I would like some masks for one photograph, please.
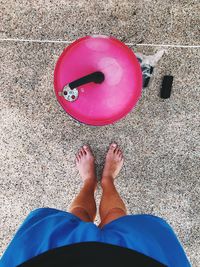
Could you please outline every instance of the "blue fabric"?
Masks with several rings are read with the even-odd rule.
[[[0,267],[14,267],[26,261],[31,258],[51,249],[76,243],[93,241],[113,244],[135,250],[155,259],[170,267],[187,267],[191,266],[181,245],[170,225],[164,220],[158,217],[151,215],[128,215],[113,221],[105,226],[101,229],[94,224],[84,222],[74,215],[67,212],[48,208],[41,208],[31,212],[19,229],[2,257],[0,263]]]

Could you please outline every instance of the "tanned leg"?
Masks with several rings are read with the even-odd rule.
[[[103,227],[106,224],[127,214],[127,211],[124,203],[116,189],[114,184],[114,180],[119,173],[123,165],[123,161],[124,161],[122,152],[120,148],[119,148],[117,144],[114,143],[110,145],[108,152],[106,156],[105,166],[104,167],[101,181],[101,185],[103,190],[102,198],[100,204],[100,212],[101,222],[99,226],[99,227]]]
[[[79,193],[76,197],[72,203],[69,211],[73,214],[80,218],[82,220],[86,222],[93,222],[96,216],[96,205],[94,197],[94,193],[97,185],[97,181],[95,167],[95,160],[91,150],[88,146],[84,145],[79,151],[76,156],[76,165],[79,171],[81,177],[83,181],[83,186]]]

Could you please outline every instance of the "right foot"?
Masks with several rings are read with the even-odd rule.
[[[124,160],[123,158],[123,154],[121,150],[118,146],[117,144],[113,143],[110,146],[106,156],[105,165],[103,171],[101,183],[103,185],[110,181],[113,181],[119,173],[123,165]]]
[[[97,183],[95,167],[95,159],[89,146],[85,145],[79,150],[79,151],[76,156],[76,165],[81,177],[83,181],[84,182],[88,181],[93,183]]]

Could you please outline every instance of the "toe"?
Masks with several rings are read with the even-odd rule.
[[[119,147],[117,147],[115,151],[116,154],[119,155],[120,151]]]
[[[79,151],[76,155],[76,159],[80,160],[79,159]]]
[[[83,147],[81,149],[82,155],[86,155],[86,153]]]
[[[119,157],[122,162],[123,159],[123,154],[121,153]]]
[[[79,163],[80,161],[80,157],[78,153],[76,156],[76,163]]]
[[[90,146],[85,145],[84,144],[83,149],[86,154],[89,153],[91,153],[91,151],[89,147]]]
[[[84,145],[83,148],[85,152],[85,156],[86,155],[88,159],[95,160],[95,158],[90,147],[88,145]]]
[[[82,150],[80,150],[79,153],[79,157],[80,159],[83,155]]]
[[[76,164],[78,164],[79,163],[79,159],[77,155],[75,160]]]
[[[116,150],[117,146],[117,144],[116,143],[112,143],[110,146],[109,150],[113,152]]]
[[[123,157],[123,154],[120,150],[119,155],[121,157]]]
[[[118,154],[122,154],[123,156],[123,153],[121,149],[121,148],[118,147]]]

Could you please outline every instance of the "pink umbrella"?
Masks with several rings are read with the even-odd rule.
[[[87,36],[77,40],[67,47],[63,52],[59,58],[56,65],[54,75],[54,85],[56,97],[63,108],[70,116],[83,123],[96,126],[107,125],[115,122],[122,118],[131,111],[136,104],[140,97],[142,89],[142,74],[139,62],[130,48],[120,41],[112,37],[102,36]]]

